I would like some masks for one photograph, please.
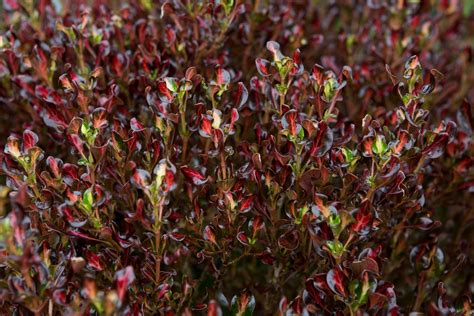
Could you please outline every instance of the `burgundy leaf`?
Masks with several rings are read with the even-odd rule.
[[[321,157],[325,155],[331,148],[333,144],[334,138],[333,132],[331,128],[324,122],[320,122],[317,126],[317,133],[310,150],[310,154],[317,157]]]
[[[184,240],[186,236],[185,234],[177,232],[173,232],[168,235],[174,240],[180,242]]]
[[[80,154],[84,154],[84,141],[76,134],[69,134],[68,137],[69,141],[72,143],[75,148]]]
[[[438,158],[443,154],[445,149],[448,142],[448,135],[446,134],[442,134],[437,136],[433,142],[422,150],[422,154],[424,154],[428,157],[432,159]]]

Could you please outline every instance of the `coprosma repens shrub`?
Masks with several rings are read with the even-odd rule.
[[[473,84],[474,2],[469,0],[315,1],[258,0],[154,1],[3,0],[0,27],[0,182],[0,314],[9,315],[471,315],[474,286],[474,247]]]

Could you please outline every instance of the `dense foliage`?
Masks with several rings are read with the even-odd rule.
[[[108,1],[2,0],[0,48],[0,180],[0,313],[16,315],[183,315],[258,315],[385,314],[471,315],[474,286],[473,130],[474,70],[473,57],[474,1],[367,1],[346,0],[334,1],[238,0]]]

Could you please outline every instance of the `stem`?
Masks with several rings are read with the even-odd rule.
[[[417,174],[422,167],[424,163],[426,160],[426,156],[423,155],[418,162],[418,163],[414,170],[414,173]]]
[[[337,100],[338,97],[340,93],[341,89],[340,89],[338,90],[337,90],[335,95],[331,102],[328,112],[328,115],[332,115],[331,114],[335,107]]]
[[[352,240],[354,236],[353,232],[351,230],[351,232],[347,240],[344,245],[344,248],[347,248],[349,244]]]
[[[322,106],[321,101],[320,93],[318,92],[316,97],[317,101],[317,111],[319,115],[319,119],[322,120],[323,116]]]
[[[78,44],[78,58],[79,66],[81,71],[81,75],[85,75],[86,73],[85,68],[84,54],[83,43],[82,38]]]
[[[182,159],[183,163],[186,159],[187,150],[188,146],[188,142],[189,138],[187,136],[183,136]]]
[[[418,283],[418,289],[415,304],[412,310],[416,312],[419,311],[422,303],[425,296],[423,285],[424,285],[425,279],[426,276],[424,272],[422,272]]]
[[[221,170],[223,179],[224,181],[227,177],[226,168],[225,159],[225,155],[223,150],[220,154],[220,160]]]
[[[181,134],[183,142],[182,153],[182,160],[184,161],[186,157],[188,144],[189,137],[188,137],[186,128],[186,124],[185,109],[184,110],[180,112],[180,116],[181,120],[180,124]]]
[[[205,153],[204,158],[204,163],[208,163],[207,162],[209,156],[207,154],[209,151],[211,143],[211,138],[207,138],[205,144],[204,155]]]
[[[285,96],[284,94],[280,94],[280,103],[279,108],[280,116],[283,115],[283,107],[285,100]]]
[[[155,281],[158,285],[160,281],[161,267],[161,255],[160,251],[161,243],[161,226],[163,211],[163,205],[164,201],[163,197],[155,209],[156,215],[155,213],[156,218],[155,239],[156,256],[155,273]]]

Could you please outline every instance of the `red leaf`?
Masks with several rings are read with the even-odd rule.
[[[132,118],[130,122],[131,129],[136,132],[139,132],[144,130],[145,129],[143,125],[135,118]]]
[[[173,232],[169,234],[170,238],[176,241],[180,242],[184,240],[186,236],[185,234],[177,232]]]
[[[53,295],[53,299],[55,303],[59,305],[63,305],[67,303],[66,302],[67,294],[65,290],[57,289],[59,290],[54,290]]]
[[[73,92],[75,89],[72,82],[71,83],[70,79],[69,79],[67,74],[64,74],[59,77],[59,82],[60,80],[61,85],[65,90],[65,91],[69,93],[69,92]]]
[[[76,134],[70,134],[67,136],[69,140],[74,146],[79,153],[82,154],[84,153],[84,149],[83,147],[84,143],[80,137]]]
[[[237,234],[237,238],[239,242],[246,246],[250,245],[249,244],[248,239],[245,233],[244,232],[240,232]]]
[[[164,180],[164,182],[166,185],[164,189],[166,192],[172,190],[174,186],[174,171],[167,169]],[[206,180],[207,182],[207,179]]]
[[[395,153],[400,153],[403,149],[410,150],[413,145],[413,140],[412,140],[410,135],[409,134],[406,130],[400,130],[398,137],[398,142],[394,149]]]
[[[28,129],[23,132],[23,147],[24,151],[26,151],[36,145],[38,141],[38,137],[35,133]]]
[[[222,315],[222,311],[220,307],[216,301],[215,300],[211,300],[208,305],[208,312],[207,316],[218,316]]]
[[[97,129],[100,129],[108,126],[108,122],[106,118],[106,115],[107,113],[105,108],[99,107],[94,110],[93,115],[92,122],[93,120],[93,127]]]
[[[114,278],[116,282],[117,293],[120,300],[121,301],[123,301],[123,299],[128,288],[133,282],[135,278],[134,270],[132,266],[128,266],[124,269],[120,270],[116,272]]]
[[[327,273],[326,278],[327,283],[330,289],[335,293],[341,296],[346,297],[346,293],[345,288],[343,284],[343,280],[344,276],[343,272],[337,267],[333,269],[332,269]]]
[[[257,58],[256,60],[256,64],[257,70],[258,71],[260,75],[265,77],[270,75],[268,67],[269,67],[270,63],[269,61],[261,58]]]
[[[361,205],[360,208],[355,217],[355,221],[352,227],[354,231],[359,233],[363,230],[365,230],[372,219],[372,216],[370,210],[370,203],[368,200],[364,200]]]
[[[61,173],[60,166],[62,166],[62,160],[49,156],[46,160],[46,162],[48,166],[51,170],[53,174],[56,178],[60,177]]]
[[[77,166],[72,164],[67,163],[63,166],[62,170],[62,174],[64,178],[64,181],[69,185],[71,184],[73,180],[78,180],[78,168]]]
[[[250,211],[253,206],[254,197],[253,195],[246,198],[241,202],[240,209],[239,208],[240,213],[246,213]]]
[[[104,270],[103,269],[99,255],[91,251],[86,251],[86,253],[87,265],[96,270],[100,271]]]
[[[299,49],[296,49],[293,54],[293,60],[295,64],[300,64],[300,59],[301,53]]]
[[[364,157],[372,157],[373,155],[372,148],[373,142],[374,140],[372,136],[365,136],[362,141],[362,153]]]
[[[16,0],[3,0],[3,7],[4,7],[6,11],[14,11],[19,9],[20,7],[20,6]]]
[[[182,165],[181,170],[184,176],[190,180],[196,185],[201,185],[207,182],[208,179],[203,175],[196,170],[191,168],[187,166],[183,166]]]
[[[68,234],[71,236],[85,239],[87,240],[100,242],[100,240],[89,236],[83,233],[76,231],[70,230],[72,231],[68,231]]]
[[[298,113],[296,110],[291,110],[287,112],[286,112],[282,119],[282,124],[284,128],[289,130],[289,131],[292,136],[296,136],[299,131],[301,127],[296,121]]]
[[[321,86],[323,84],[324,76],[324,68],[321,66],[317,64],[315,64],[312,69],[312,79],[315,80],[317,84]]]
[[[150,174],[146,170],[142,169],[137,169],[133,175],[131,180],[133,181],[131,182],[139,188],[145,188],[148,184],[150,178]]]
[[[231,79],[228,71],[220,67],[218,67],[217,70],[217,83],[218,85],[222,85],[229,84]]]
[[[204,229],[204,239],[211,242],[211,243],[216,244],[216,237],[213,228],[211,226],[207,225]]]
[[[250,220],[248,225],[251,230],[252,230],[252,235],[254,239],[257,234],[258,232],[259,231],[264,228],[265,225],[261,216],[255,216]]]
[[[167,26],[165,30],[166,37],[167,41],[170,46],[175,42],[176,38],[176,33],[172,27],[171,26]]]
[[[68,126],[65,121],[63,116],[60,112],[55,109],[51,107],[47,107],[41,114],[41,116],[45,124],[50,127],[56,129],[56,131],[61,131],[67,128]]]
[[[236,108],[233,108],[231,111],[231,119],[229,127],[229,132],[234,130],[234,126],[235,122],[239,119],[239,114]]]
[[[204,115],[201,121],[201,127],[199,131],[200,135],[204,137],[210,137],[212,134],[212,125],[210,120],[205,116]]]
[[[240,107],[247,102],[248,98],[248,91],[244,84],[242,82],[238,82],[237,87],[237,91],[235,96],[234,103],[236,107]]]
[[[158,88],[160,93],[164,95],[165,95],[166,99],[162,100],[164,102],[170,102],[173,100],[173,96],[172,96],[170,91],[168,89],[165,81],[163,80],[161,80],[158,84]]]
[[[6,144],[4,150],[5,153],[10,155],[15,158],[17,158],[21,156],[19,139],[17,137],[13,136],[9,136]]]

